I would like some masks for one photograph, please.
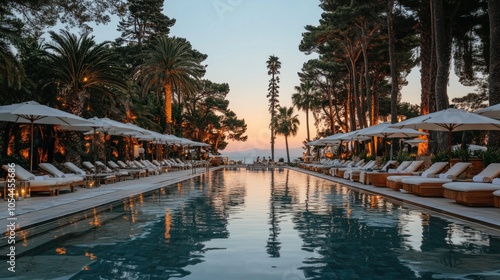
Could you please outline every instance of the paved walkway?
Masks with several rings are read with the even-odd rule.
[[[411,194],[399,192],[393,190],[389,188],[381,187],[375,187],[371,185],[366,185],[337,177],[297,168],[290,168],[292,169],[309,174],[359,190],[382,195],[387,198],[395,200],[404,206],[405,204],[421,208],[449,216],[465,220],[498,230],[500,230],[500,208],[490,207],[470,207],[458,204],[452,200],[444,198],[440,198],[422,197]]]
[[[196,174],[191,170],[178,170],[134,180],[128,180],[111,184],[104,184],[96,188],[75,188],[76,192],[70,193],[63,192],[58,196],[39,196],[27,198],[16,202],[15,207],[15,215],[17,228],[20,229],[28,227],[61,217],[93,208],[98,206],[107,204],[133,196],[188,179],[206,172],[206,168],[196,168]],[[0,228],[5,229],[8,223],[14,220],[8,220],[9,214],[7,201],[0,200]],[[212,171],[221,167],[209,169]]]

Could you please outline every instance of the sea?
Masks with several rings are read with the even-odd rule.
[[[271,155],[271,149],[259,149],[255,148],[253,149],[249,149],[241,151],[232,151],[228,152],[222,151],[220,156],[224,157],[228,157],[229,160],[233,160],[237,162],[241,161],[241,163],[248,164],[253,163],[258,156],[261,160],[264,156],[267,160]],[[302,157],[304,151],[303,148],[292,148],[289,150],[290,154],[290,161],[294,162],[293,161],[301,157]],[[277,162],[281,157],[286,163],[287,157],[286,149],[275,149],[275,153],[274,158]]]

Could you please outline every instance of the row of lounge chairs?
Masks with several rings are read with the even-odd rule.
[[[396,162],[388,162],[378,168],[373,160],[365,164],[362,160],[357,162],[349,161],[343,162],[336,160],[312,164],[303,164],[299,167],[307,169],[366,184],[370,184],[376,187],[387,187],[394,190],[426,197],[442,197],[451,199],[458,203],[470,206],[493,206],[500,207],[500,163],[493,163],[489,165],[478,174],[469,179],[468,173],[471,167],[471,163],[459,162],[448,168],[448,162],[435,162],[428,168],[422,171],[423,161],[404,161],[395,168],[388,168]]]
[[[165,159],[160,161],[156,160],[137,160],[124,162],[120,160],[116,161],[109,160],[107,165],[100,161],[96,161],[95,165],[87,161],[82,162],[81,168],[71,162],[67,162],[63,164],[64,168],[70,173],[65,173],[51,163],[39,163],[39,169],[44,175],[37,176],[17,164],[15,168],[15,174],[17,181],[23,184],[29,183],[29,193],[42,192],[48,192],[51,196],[59,194],[60,190],[68,190],[73,192],[77,186],[88,187],[91,182],[99,184],[108,184],[129,179],[136,179],[152,175],[156,175],[164,173],[174,169],[187,169],[206,164],[206,162],[185,162],[178,159]],[[9,170],[8,165],[2,165],[5,171]]]

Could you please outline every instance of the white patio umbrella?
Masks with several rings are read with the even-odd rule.
[[[33,163],[33,132],[34,124],[70,125],[77,124],[92,124],[85,119],[70,113],[40,104],[34,101],[26,102],[2,106],[0,106],[0,121],[3,121],[19,123],[30,123],[30,171],[32,171]]]
[[[500,119],[500,104],[496,104],[485,108],[480,109],[474,112],[476,114],[496,119]]]
[[[415,139],[411,139],[403,141],[403,142],[408,144],[412,147],[418,146],[418,144],[423,143],[428,141],[424,139],[420,139],[416,138]]]
[[[96,159],[95,144],[96,136],[97,132],[103,132],[105,135],[112,131],[116,133],[134,132],[136,130],[129,126],[124,123],[107,118],[102,118],[94,117],[87,120],[91,123],[85,124],[61,125],[61,130],[66,130],[81,131],[92,132],[93,136],[92,144],[94,152],[94,166],[96,166]]]
[[[418,131],[414,129],[408,128],[394,128],[390,127],[391,123],[382,123],[377,125],[360,130],[359,134],[367,136],[375,137],[388,138],[403,138],[423,135],[427,135],[427,133]],[[391,144],[390,157],[392,160],[393,148]]]
[[[391,125],[390,127],[401,128],[405,128],[422,129],[438,131],[448,131],[448,150],[450,159],[451,159],[452,137],[452,132],[470,130],[500,130],[500,121],[498,120],[472,113],[471,113],[458,109],[451,108],[406,120],[402,122]]]

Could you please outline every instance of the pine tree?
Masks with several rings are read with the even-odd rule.
[[[275,133],[276,129],[274,121],[279,107],[279,99],[278,101],[279,93],[279,78],[278,74],[280,74],[281,63],[278,57],[271,55],[266,63],[267,63],[268,75],[271,75],[271,79],[269,81],[268,93],[266,97],[269,98],[269,111],[271,115],[270,130],[271,128],[271,157],[274,162],[274,155]]]

